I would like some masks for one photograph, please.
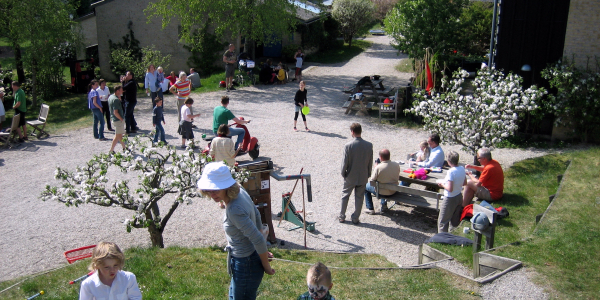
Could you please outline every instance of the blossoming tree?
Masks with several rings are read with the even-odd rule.
[[[482,147],[492,147],[496,145],[503,139],[512,135],[517,131],[519,117],[526,112],[531,112],[538,108],[538,101],[547,92],[542,88],[538,89],[535,85],[523,91],[521,77],[511,73],[506,75],[494,68],[484,68],[479,70],[477,76],[472,82],[474,92],[467,94],[463,92],[463,83],[468,74],[464,69],[454,72],[452,80],[442,79],[442,90],[429,97],[423,89],[414,94],[415,100],[413,107],[405,111],[424,117],[425,129],[433,132],[437,132],[444,141],[461,145],[464,151],[468,151],[475,156],[478,149]]]
[[[556,93],[549,95],[548,100],[544,104],[548,112],[555,114],[556,118],[555,123],[559,125],[569,126],[575,129],[575,133],[581,137],[582,141],[587,142],[590,134],[597,131],[600,126],[600,61],[596,57],[596,63],[595,70],[591,68],[579,68],[574,64],[574,60],[570,61],[565,57],[562,62],[560,61],[550,66],[542,71],[542,77],[548,80],[552,88],[556,89]]]
[[[59,201],[69,206],[77,206],[88,203],[109,207],[120,207],[134,211],[133,218],[123,221],[129,233],[132,228],[147,228],[153,246],[164,247],[162,234],[169,220],[181,203],[191,204],[194,197],[201,197],[196,188],[196,183],[199,179],[204,165],[211,162],[211,158],[203,154],[194,153],[190,148],[180,152],[161,144],[156,147],[146,147],[151,141],[150,137],[136,137],[127,141],[127,149],[122,153],[96,155],[83,167],[77,167],[74,172],[58,167],[55,173],[55,178],[63,182],[61,186],[51,186],[47,185],[41,196],[44,201],[49,200]],[[162,215],[158,204],[161,199],[170,194],[176,195],[166,214]],[[232,168],[231,172],[234,178],[239,182],[247,181],[248,171],[237,171]],[[122,178],[131,172],[138,173],[136,183]],[[116,175],[110,176],[114,170]]]

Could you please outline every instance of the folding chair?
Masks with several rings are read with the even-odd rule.
[[[5,147],[12,147],[11,143],[15,140],[14,139],[13,136],[17,134],[17,131],[16,131],[19,126],[20,115],[17,115],[13,117],[12,121],[11,128],[5,132],[0,132],[0,142],[3,142]]]
[[[49,135],[50,134],[45,131],[44,130],[46,123],[47,118],[49,111],[49,106],[45,104],[42,104],[41,107],[38,119],[37,120],[27,121],[27,124],[33,127],[34,129],[32,133],[33,134],[35,134],[37,130],[38,131],[37,136],[39,138],[44,135],[49,136]]]

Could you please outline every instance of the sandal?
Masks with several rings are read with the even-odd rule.
[[[295,131],[297,131],[297,128],[295,127],[292,129]]]
[[[311,132],[310,131],[306,126],[305,129],[307,132]]]

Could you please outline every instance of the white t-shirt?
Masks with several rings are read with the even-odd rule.
[[[192,122],[192,119],[187,117],[189,116],[187,115],[191,115],[192,113],[190,109],[187,105],[183,105],[181,108],[181,119],[186,120],[184,121]]]
[[[123,299],[134,300],[142,300],[142,295],[137,283],[135,275],[130,272],[119,270],[111,286],[108,286],[101,282],[98,276],[98,270],[93,274],[82,282],[81,286],[79,299],[82,300],[103,299],[110,300],[119,300]]]
[[[456,167],[452,167],[448,172],[445,178],[445,182],[452,181],[453,191],[449,192],[444,188],[444,196],[448,198],[454,197],[461,193],[462,189],[466,176],[465,170],[463,166],[458,166]]]
[[[303,63],[303,58],[301,56],[297,56],[296,59],[296,68],[301,68]]]
[[[165,78],[161,84],[161,86],[163,93],[166,93],[167,92],[169,88],[169,84],[170,82],[169,80]]]
[[[104,90],[100,87],[99,86],[96,90],[98,94],[101,101],[104,102],[108,101],[108,97],[110,96],[110,91],[108,87],[106,85],[104,89]]]

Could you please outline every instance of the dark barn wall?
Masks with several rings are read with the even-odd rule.
[[[501,0],[496,57],[496,68],[522,75],[524,79],[524,86],[527,87],[533,83],[545,85],[545,83],[541,78],[540,73],[548,64],[558,61],[563,55],[563,51],[569,11],[570,0]],[[524,64],[529,64],[533,69],[529,72],[524,72],[520,70]]]

